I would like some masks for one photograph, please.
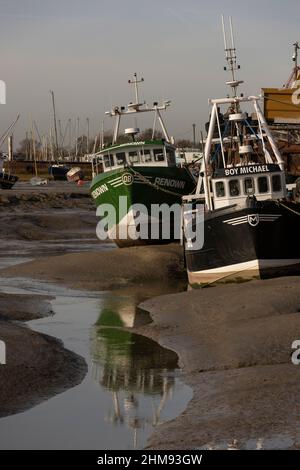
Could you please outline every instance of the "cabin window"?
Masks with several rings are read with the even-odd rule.
[[[96,161],[95,167],[97,175],[98,173],[102,173],[104,172],[104,168],[103,163],[102,161]]]
[[[176,163],[176,159],[174,150],[170,149],[167,149],[166,152],[167,158],[167,162],[168,160],[169,165],[175,165]]]
[[[144,158],[144,162],[147,163],[151,162],[151,150],[147,149],[144,149],[143,152]]]
[[[122,153],[117,153],[116,156],[117,165],[124,165],[126,162],[126,156],[125,152],[120,152]]]
[[[240,187],[239,180],[233,180],[229,181],[230,196],[235,197],[239,196],[240,194]]]
[[[153,150],[154,156],[154,160],[157,162],[161,162],[165,160],[164,152],[163,149],[155,149]]]
[[[259,177],[258,180],[258,187],[259,193],[267,193],[269,189],[268,181],[267,177]]]
[[[280,192],[282,190],[281,177],[280,175],[273,175],[272,178],[272,188],[274,192]]]
[[[103,157],[104,167],[107,168],[111,168],[109,167],[114,166],[114,160],[112,155],[106,155]]]
[[[253,194],[254,194],[255,190],[254,186],[254,182],[253,178],[245,178],[244,183],[244,191],[246,195]]]
[[[129,153],[129,159],[132,164],[137,163],[139,163],[140,162],[139,155],[137,151],[132,151],[130,152]]]
[[[215,186],[216,190],[216,197],[221,198],[221,197],[225,197],[225,186],[223,181],[219,181],[221,182],[217,182]]]

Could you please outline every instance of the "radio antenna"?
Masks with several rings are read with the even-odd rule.
[[[232,88],[233,97],[237,97],[237,87],[244,82],[237,80],[235,72],[240,69],[240,65],[237,64],[237,58],[235,42],[233,26],[232,18],[230,15],[229,20],[230,41],[228,43],[224,18],[224,17],[223,14],[221,18],[222,20],[222,26],[224,43],[225,53],[226,60],[228,65],[223,69],[231,73],[232,80],[225,83]]]

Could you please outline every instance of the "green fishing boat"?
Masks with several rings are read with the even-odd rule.
[[[98,208],[97,212],[103,224],[105,219],[105,228],[109,238],[116,242],[119,247],[141,244],[168,243],[180,239],[180,218],[176,212],[177,206],[180,212],[181,199],[183,195],[192,193],[196,186],[196,180],[187,166],[183,166],[177,162],[174,141],[169,135],[163,121],[161,111],[166,110],[171,101],[166,101],[160,106],[156,101],[151,108],[139,102],[138,91],[138,85],[142,80],[138,80],[135,73],[134,80],[130,81],[135,87],[135,102],[128,105],[127,110],[123,107],[116,107],[107,114],[116,118],[112,143],[100,151],[93,160],[93,179],[91,185],[91,194]],[[121,116],[134,116],[148,112],[154,112],[154,121],[152,139],[148,140],[139,140],[140,131],[137,127],[125,129],[125,134],[130,137],[131,141],[124,143],[118,143]],[[159,121],[163,137],[160,141],[155,139],[156,125]],[[97,235],[102,238],[104,225],[101,225]],[[170,208],[175,208],[174,213],[170,212]],[[110,212],[109,216],[104,212]]]

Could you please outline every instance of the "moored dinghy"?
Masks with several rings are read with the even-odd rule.
[[[4,159],[1,155],[0,158],[0,188],[3,189],[11,189],[18,180],[19,179],[17,176],[13,175],[9,172],[6,172],[4,169]]]
[[[72,167],[67,173],[67,180],[70,182],[77,182],[84,179],[84,175],[83,171],[81,167]]]

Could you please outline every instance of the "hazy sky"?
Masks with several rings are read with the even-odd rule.
[[[232,0],[150,0],[50,0],[0,0],[0,78],[7,84],[7,105],[0,105],[1,134],[18,113],[22,115],[15,131],[16,140],[21,139],[29,127],[31,118],[37,121],[41,134],[48,132],[51,119],[51,104],[49,90],[54,89],[58,114],[64,126],[68,118],[80,117],[83,132],[87,116],[91,121],[91,135],[97,133],[105,111],[115,104],[127,104],[132,97],[132,92],[127,83],[134,71],[146,79],[141,90],[141,97],[152,103],[153,99],[172,99],[172,105],[165,117],[171,136],[191,138],[192,123],[196,122],[198,131],[207,119],[209,112],[207,101],[209,97],[223,97],[227,91],[224,83],[228,77],[222,68],[225,64],[220,19],[220,14],[233,15],[239,61],[242,67],[239,77],[246,81],[243,92],[258,93],[262,86],[281,86],[287,79],[291,70],[292,43],[300,39],[299,23],[300,17],[300,0],[252,0],[247,2]],[[105,128],[109,129],[111,125],[110,119],[105,117]]]

